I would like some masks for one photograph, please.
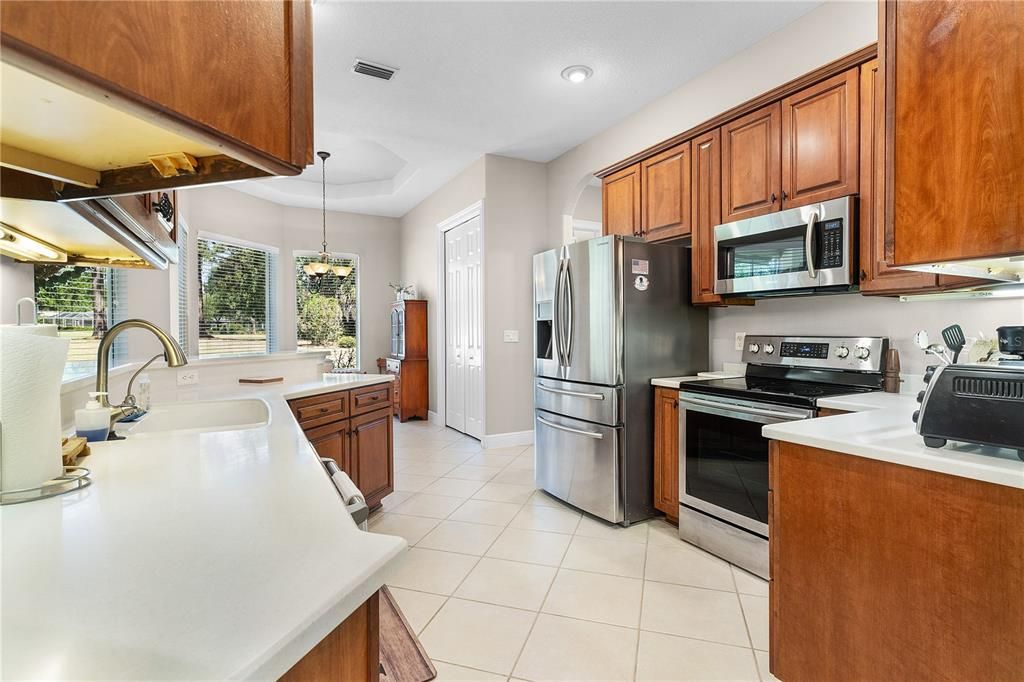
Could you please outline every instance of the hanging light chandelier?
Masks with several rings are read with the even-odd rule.
[[[330,272],[339,277],[347,277],[353,268],[348,265],[334,264],[330,263],[330,254],[327,249],[326,234],[326,160],[330,157],[330,153],[325,151],[318,151],[317,156],[321,159],[322,165],[322,223],[323,235],[322,250],[319,255],[321,260],[308,262],[303,266],[303,270],[307,275],[318,279]]]

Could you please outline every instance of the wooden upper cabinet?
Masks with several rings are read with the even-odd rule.
[[[715,276],[714,227],[721,223],[721,137],[718,128],[691,140],[692,169],[691,173],[692,187],[691,218],[691,299],[694,304],[722,304],[722,298],[714,293]]]
[[[880,7],[879,54],[885,76],[887,121],[885,166],[893,182],[886,209],[887,259],[894,266],[1024,254],[1024,10],[1024,2],[949,0],[940,2],[883,2]]]
[[[860,238],[860,290],[866,294],[897,294],[934,288],[938,283],[935,275],[891,268],[885,262],[885,236],[883,228],[884,168],[881,163],[884,139],[884,112],[879,64],[877,59],[861,65],[860,116],[861,122],[859,232]]]
[[[604,178],[602,188],[603,233],[630,236],[639,236],[641,232],[641,164],[637,163]]]
[[[780,209],[781,177],[780,149],[781,143],[781,107],[779,103],[774,103],[723,125],[721,129],[722,159],[722,222],[726,223],[765,214]]]
[[[783,99],[781,103],[782,123],[782,208],[789,208],[827,200],[857,193],[859,182],[859,69],[854,68]]]
[[[640,188],[641,192],[641,233],[647,241],[657,241],[680,238],[689,235],[691,231],[691,145],[687,142],[663,152],[641,162]]]
[[[37,87],[36,80],[112,107],[111,114],[130,118],[129,125],[112,127],[126,131],[122,139],[107,141],[107,165],[86,168],[103,173],[101,194],[124,193],[126,183],[137,183],[143,192],[168,186],[120,173],[115,184],[106,174],[131,168],[151,171],[146,154],[187,152],[200,160],[197,172],[179,176],[173,186],[271,174],[295,175],[313,161],[312,22],[309,0],[169,2],[140,2],[120,0],[25,1],[0,4],[0,33],[4,65],[28,74],[20,78]],[[90,154],[69,154],[65,161],[88,158],[97,142],[86,124],[68,111],[61,141],[69,151],[83,146]],[[5,95],[6,144],[51,138],[42,127],[11,131]],[[63,113],[66,96],[49,99],[48,121]],[[236,164],[242,163],[251,171],[244,175]]]

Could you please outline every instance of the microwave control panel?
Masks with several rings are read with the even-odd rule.
[[[842,267],[843,263],[843,222],[840,218],[821,222],[821,260],[818,267],[824,269]]]

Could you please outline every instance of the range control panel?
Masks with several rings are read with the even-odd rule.
[[[874,372],[881,371],[883,358],[888,347],[888,339],[884,337],[820,337],[764,336],[746,335],[742,360],[750,364]]]

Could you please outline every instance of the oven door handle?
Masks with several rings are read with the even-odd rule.
[[[793,411],[793,412],[768,409],[700,399],[689,396],[680,396],[680,402],[698,408],[697,411],[705,411],[711,409],[723,414],[732,414],[740,418],[747,415],[789,421],[810,418],[814,414],[809,410]]]
[[[806,228],[804,248],[805,248],[805,256],[807,263],[807,273],[810,278],[816,279],[818,275],[818,271],[814,261],[813,244],[814,230],[819,217],[817,211],[812,211],[809,216]]]
[[[541,423],[552,428],[595,439],[603,439],[603,434],[564,426],[550,421],[538,416],[537,420]]]

